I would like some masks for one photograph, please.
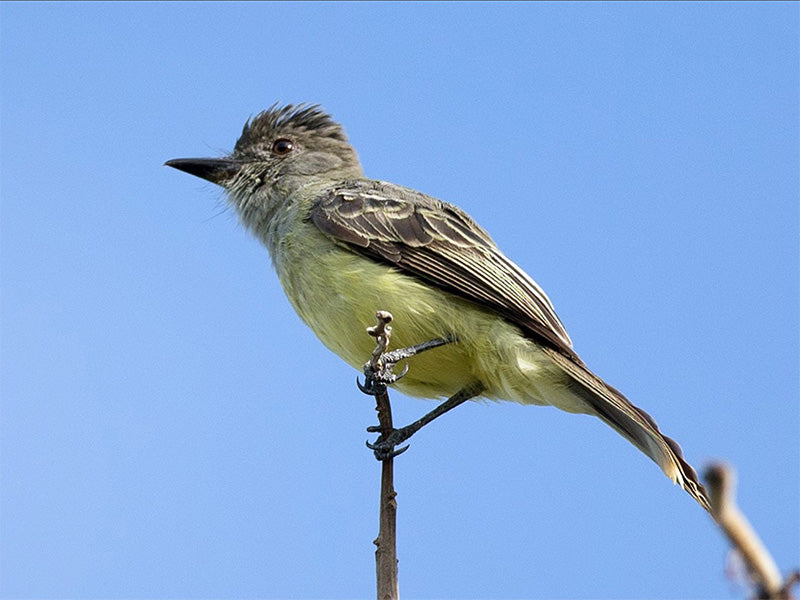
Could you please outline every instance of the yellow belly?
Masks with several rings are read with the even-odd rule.
[[[582,405],[566,391],[564,374],[532,341],[524,337],[519,329],[488,309],[426,284],[415,278],[336,245],[308,223],[283,240],[274,257],[275,266],[286,293],[299,315],[326,346],[359,371],[375,347],[374,339],[366,334],[366,328],[375,324],[375,311],[386,310],[393,314],[392,348],[399,348],[442,337],[454,336],[458,341],[412,357],[408,374],[394,386],[407,395],[431,398],[448,397],[468,385],[479,382],[486,388],[483,397],[539,404],[553,404],[565,410],[582,413]]]

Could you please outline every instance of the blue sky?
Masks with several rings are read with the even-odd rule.
[[[167,158],[216,155],[231,150],[246,118],[277,102],[319,102],[343,123],[370,177],[401,183],[462,206],[549,293],[581,356],[594,370],[652,414],[698,468],[718,457],[739,470],[739,501],[784,570],[798,566],[798,5],[794,3],[501,4],[3,3],[0,7],[0,261],[2,324],[0,343],[0,596],[7,598],[350,598],[373,596],[379,466],[364,445],[374,403],[355,388],[355,372],[326,350],[300,322],[285,300],[264,249],[241,228],[216,187],[162,166]],[[396,464],[400,590],[406,598],[744,598],[747,593],[725,577],[726,543],[705,514],[646,458],[595,418],[502,403],[471,403],[419,433]],[[407,423],[432,405],[394,394],[395,420]]]

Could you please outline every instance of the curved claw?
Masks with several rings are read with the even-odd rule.
[[[356,382],[358,387],[361,392],[367,395],[374,395],[374,393],[371,386],[366,385],[361,383],[359,378],[357,375],[356,380]]]
[[[407,362],[403,368],[402,372],[395,376],[394,377],[394,382],[398,381],[400,379],[406,375],[408,373],[410,366]]]
[[[381,447],[381,442],[377,442],[373,444],[366,440],[366,446],[373,451],[377,460],[382,461],[398,456],[407,450],[411,446],[408,444],[399,448],[386,449]]]
[[[383,458],[378,459],[380,460],[385,460],[389,458],[393,458],[401,454],[407,450],[410,446],[410,444],[406,444],[406,445],[401,447],[397,449],[392,450],[388,455]]]

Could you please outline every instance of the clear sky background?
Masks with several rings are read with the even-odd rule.
[[[324,348],[291,311],[263,249],[237,222],[217,187],[161,165],[167,158],[218,155],[231,149],[246,119],[276,102],[319,102],[344,124],[369,176],[413,187],[464,207],[548,293],[586,363],[652,414],[698,468],[719,457],[739,469],[739,501],[785,571],[798,565],[798,5],[797,3],[504,4],[4,3],[0,6],[2,377],[0,416],[0,595],[4,598],[352,598],[373,596],[380,466],[364,446],[375,403],[355,388],[355,372]],[[725,577],[726,544],[705,513],[649,460],[595,418],[502,403],[470,403],[418,434],[396,464],[400,589],[405,598],[744,598],[747,592]],[[394,394],[396,422],[409,422],[433,405]]]

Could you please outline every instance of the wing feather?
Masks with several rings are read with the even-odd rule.
[[[316,201],[308,217],[321,231],[356,250],[375,259],[390,263],[407,272],[477,303],[490,307],[522,329],[524,333],[576,360],[569,337],[544,291],[526,274],[502,253],[487,233],[459,208],[401,186],[375,181],[354,181],[331,190]]]
[[[571,340],[544,291],[523,271],[500,251],[488,234],[465,213],[454,206],[412,190],[384,182],[359,180],[344,184],[324,194],[313,204],[308,217],[321,231],[365,256],[390,264],[408,273],[477,303],[491,308],[520,328],[525,335],[543,344],[550,357],[570,376],[575,393],[585,401],[592,411],[654,460],[668,476],[678,483],[705,508],[709,507],[706,493],[695,471],[684,459],[680,446],[672,439],[663,435],[652,418],[588,369],[573,350]]]

